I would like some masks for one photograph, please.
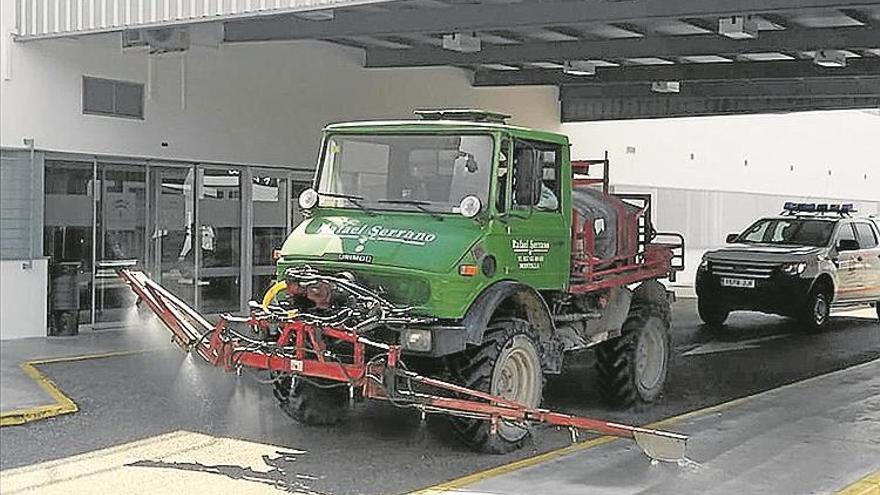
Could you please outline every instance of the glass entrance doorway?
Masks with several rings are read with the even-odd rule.
[[[144,168],[127,164],[98,162],[97,167],[96,228],[98,233],[95,237],[94,304],[93,322],[97,324],[123,321],[136,299],[133,293],[116,275],[116,268],[125,266],[140,270],[146,269],[147,250],[146,237],[147,220],[146,215],[146,174]]]
[[[158,283],[189,304],[195,304],[195,292],[197,277],[195,266],[195,256],[193,240],[193,228],[195,220],[195,212],[194,191],[196,167],[178,167],[150,166],[151,223],[151,242],[153,254],[150,272]]]
[[[259,297],[275,276],[271,250],[280,248],[292,224],[302,217],[295,206],[298,193],[308,185],[309,171],[137,160],[58,156],[47,156],[45,166],[44,254],[64,269],[49,285],[69,294],[63,305],[81,324],[95,327],[118,326],[124,322],[136,301],[129,288],[119,281],[115,270],[123,266],[146,271],[154,280],[205,314],[245,311],[248,299]]]

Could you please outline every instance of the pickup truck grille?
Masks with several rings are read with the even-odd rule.
[[[710,262],[710,270],[714,275],[730,277],[757,279],[767,279],[771,277],[774,271],[781,266],[777,263],[744,262],[722,261]]]

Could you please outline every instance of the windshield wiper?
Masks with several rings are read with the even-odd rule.
[[[425,207],[427,205],[431,205],[432,203],[427,201],[400,199],[381,199],[376,202],[387,204],[396,204],[411,205],[428,214],[439,221],[443,221],[443,216],[438,212],[432,210]]]
[[[353,204],[358,208],[366,213],[371,216],[377,215],[374,211],[364,206],[359,202],[366,198],[356,195],[351,195],[339,193],[319,192],[318,195],[323,196],[346,199]]]

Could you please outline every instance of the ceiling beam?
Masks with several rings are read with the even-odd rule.
[[[562,60],[691,56],[696,55],[774,52],[782,50],[805,51],[820,49],[848,49],[875,48],[880,38],[880,28],[858,26],[818,29],[802,28],[763,32],[757,39],[736,40],[713,34],[681,36],[653,36],[649,37],[559,42],[544,42],[502,46],[484,46],[480,52],[470,53],[460,53],[433,47],[419,47],[407,50],[371,49],[366,52],[366,67],[400,67],[458,65],[473,65],[489,63],[507,64],[553,60]]]
[[[562,70],[532,69],[513,71],[478,70],[474,73],[473,86],[552,85],[575,85],[605,83],[645,82],[658,81],[703,81],[754,80],[833,77],[880,76],[880,58],[873,57],[864,59],[849,59],[846,67],[839,68],[821,67],[807,60],[785,61],[716,63],[695,63],[668,65],[613,67],[598,67],[596,76],[575,76],[564,74]]]
[[[733,2],[726,0],[702,0],[698,3],[684,0],[635,0],[620,2],[597,0],[544,2],[525,1],[513,4],[460,4],[450,9],[436,9],[429,11],[423,9],[397,10],[381,14],[359,12],[355,9],[337,11],[332,20],[317,22],[282,14],[258,19],[231,21],[225,23],[225,40],[231,42],[306,39],[337,37],[388,35],[407,33],[435,33],[457,31],[475,31],[509,29],[545,26],[563,26],[597,22],[607,23],[690,17],[713,17],[751,13],[773,13],[817,8],[824,9],[855,9],[878,6],[877,0],[740,0]]]
[[[749,99],[721,97],[685,97],[656,95],[658,96],[589,98],[565,100],[561,102],[561,117],[563,122],[664,118],[789,112],[825,110],[862,109],[880,108],[880,97],[870,96],[831,97],[819,96],[800,96],[764,99],[757,98]]]
[[[670,96],[676,98],[703,97],[738,99],[763,99],[805,97],[849,97],[860,96],[880,98],[880,76],[866,76],[864,77],[832,78],[812,78],[780,79],[769,81],[740,81],[694,82],[681,85],[680,93]],[[560,91],[561,101],[584,98],[627,97],[635,97],[652,96],[651,85],[644,83],[624,83],[622,84],[601,84],[570,86],[563,86]]]

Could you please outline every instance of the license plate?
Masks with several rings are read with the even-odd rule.
[[[750,279],[726,278],[721,278],[721,286],[727,287],[742,288],[755,288],[755,281]]]

